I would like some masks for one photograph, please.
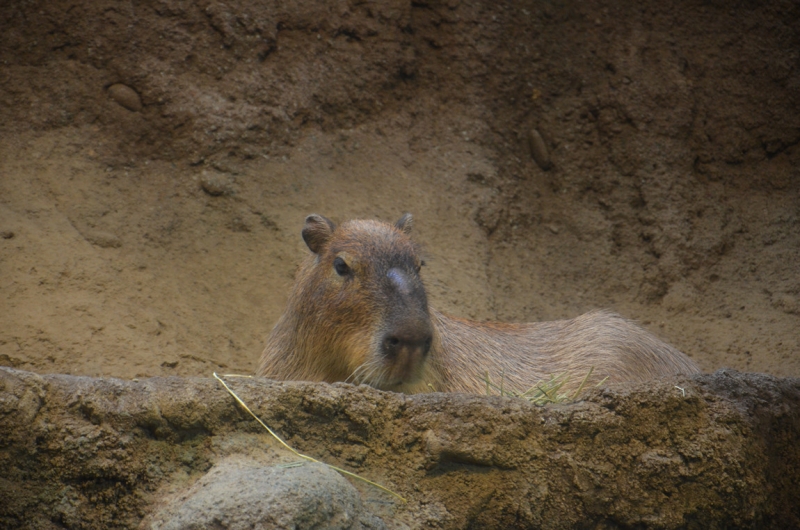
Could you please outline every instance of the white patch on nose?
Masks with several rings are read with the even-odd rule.
[[[405,295],[409,295],[411,292],[411,287],[409,284],[408,278],[406,276],[400,269],[392,268],[387,272],[387,276],[395,287],[401,294]]]

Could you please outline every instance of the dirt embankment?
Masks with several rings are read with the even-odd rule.
[[[228,382],[251,408],[299,450],[388,486],[408,503],[354,481],[360,495],[338,477],[282,466],[298,458],[276,444],[214,379],[155,378],[139,382],[56,375],[47,377],[5,369],[0,370],[0,486],[0,508],[0,525],[16,528],[133,528],[149,513],[149,523],[176,524],[201,521],[209,513],[225,528],[252,528],[247,523],[285,517],[287,495],[300,502],[329,486],[334,491],[318,495],[317,510],[329,514],[333,528],[380,527],[379,518],[390,528],[566,528],[587,527],[728,528],[733,527],[796,528],[800,523],[798,499],[800,380],[724,372],[685,380],[595,391],[585,402],[559,407],[535,407],[521,400],[448,394],[407,396],[360,387],[232,379]],[[297,474],[310,473],[314,479],[298,489]],[[255,482],[262,489],[256,498],[246,488]],[[254,510],[267,498],[270,509]],[[291,514],[308,517],[303,509]]]

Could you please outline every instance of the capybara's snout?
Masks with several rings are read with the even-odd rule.
[[[385,335],[381,345],[381,354],[389,361],[399,360],[406,358],[424,359],[428,354],[431,347],[433,337],[430,325],[425,325],[421,323],[413,329],[399,329],[390,331]]]
[[[401,326],[395,326],[384,334],[380,346],[379,356],[385,369],[381,386],[386,385],[390,386],[413,383],[419,380],[433,341],[433,331],[429,320],[419,320],[405,321]]]
[[[387,300],[389,309],[384,320],[384,332],[379,353],[383,361],[389,368],[390,378],[400,382],[407,382],[418,377],[420,368],[427,357],[433,341],[433,329],[428,310],[426,293],[417,272],[405,271],[397,266],[388,270],[386,274],[389,284]]]

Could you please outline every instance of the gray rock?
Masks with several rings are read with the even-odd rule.
[[[323,464],[307,463],[292,467],[266,466],[243,457],[233,456],[219,462],[204,476],[183,492],[177,494],[150,520],[143,523],[142,527],[157,530],[188,530],[214,528],[235,530],[271,528],[316,528],[339,529],[385,528],[381,520],[364,511],[358,491],[345,479],[336,472]]]

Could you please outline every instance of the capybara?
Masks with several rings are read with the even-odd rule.
[[[269,336],[257,374],[275,379],[337,382],[344,381],[400,392],[413,393],[432,391],[486,393],[485,375],[520,393],[552,375],[567,374],[569,379],[560,392],[577,389],[592,368],[591,384],[607,377],[609,382],[643,381],[665,375],[697,373],[699,367],[688,357],[623,317],[607,311],[593,311],[570,320],[516,324],[480,322],[451,317],[430,308],[419,271],[423,265],[420,249],[409,236],[413,217],[408,213],[393,225],[373,220],[351,220],[338,226],[323,216],[308,215],[301,235],[312,253],[301,265],[285,311]]]

